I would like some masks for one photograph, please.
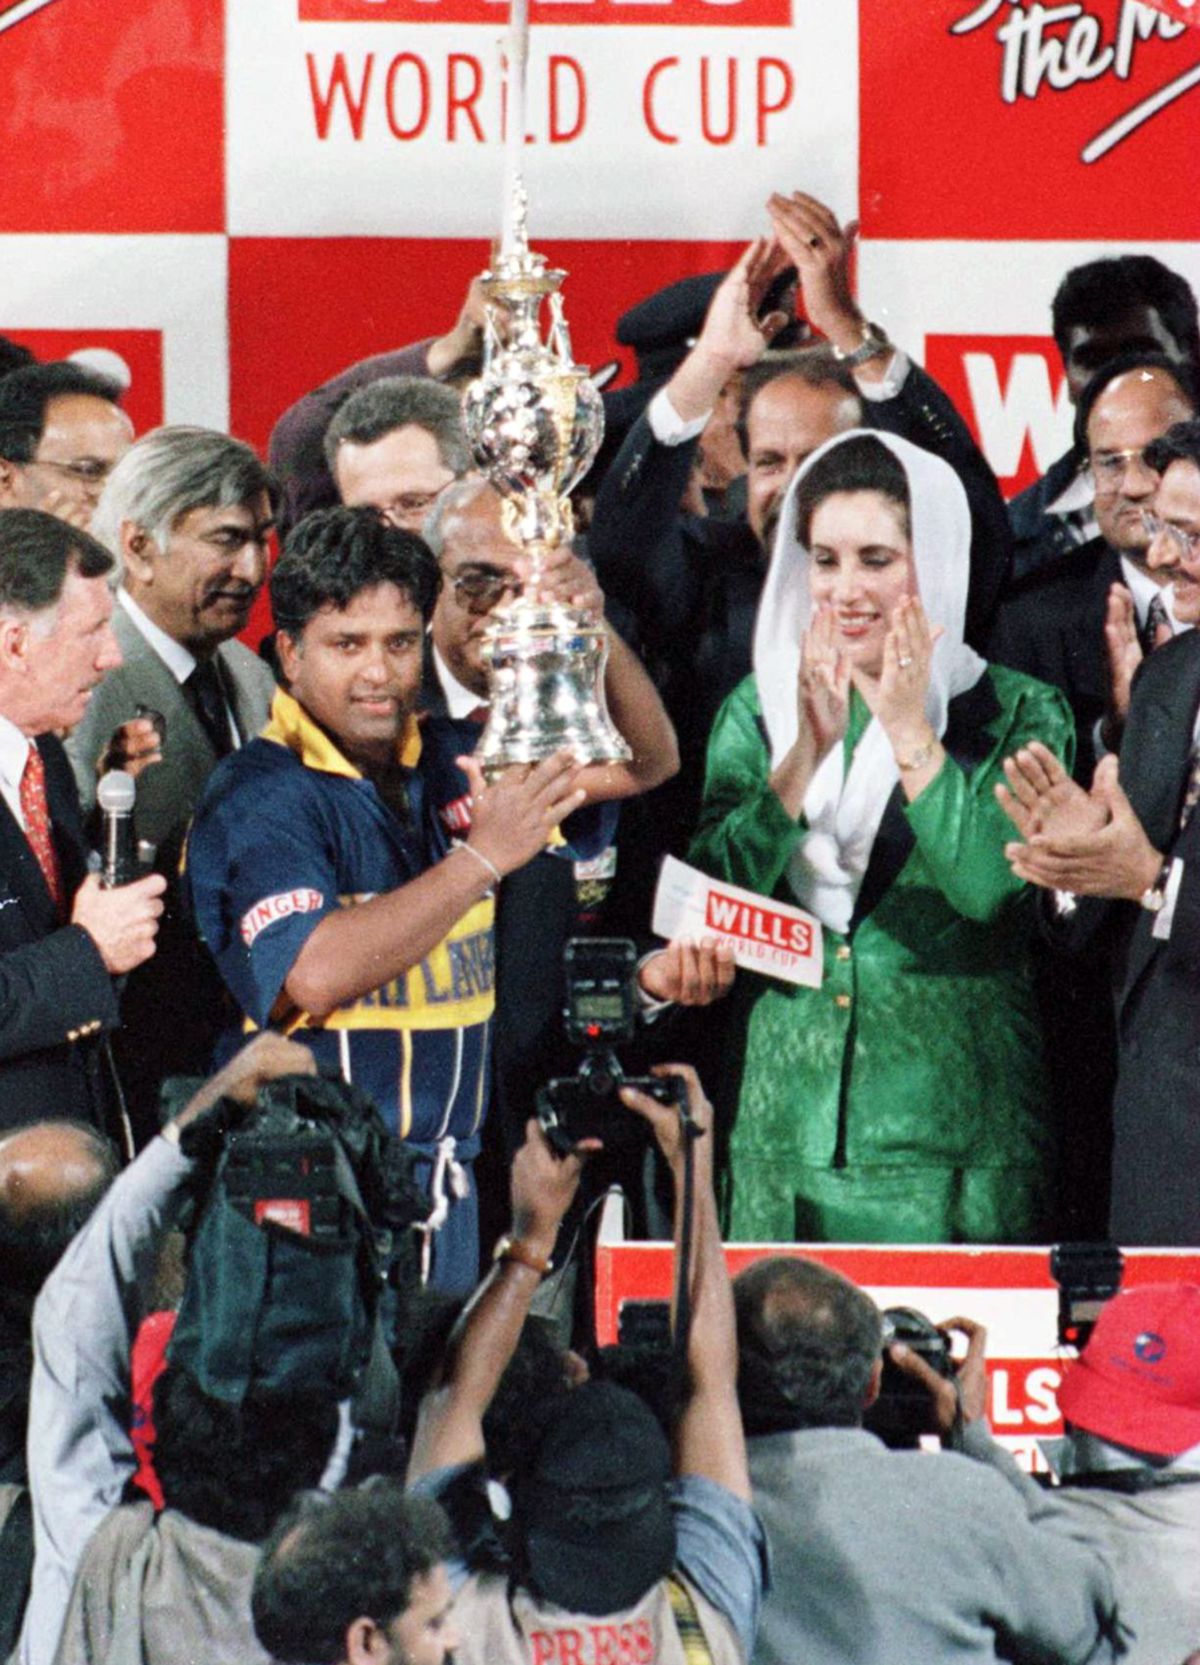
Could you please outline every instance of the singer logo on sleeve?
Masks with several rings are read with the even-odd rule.
[[[293,915],[317,910],[324,905],[324,894],[310,888],[300,888],[271,896],[256,903],[242,918],[240,932],[244,944],[249,948],[262,931],[272,924]]]

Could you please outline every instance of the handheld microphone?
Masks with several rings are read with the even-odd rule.
[[[97,799],[102,821],[101,884],[103,888],[114,888],[134,881],[139,875],[133,815],[136,791],[134,778],[125,771],[115,770],[107,773],[100,779],[97,790]]]

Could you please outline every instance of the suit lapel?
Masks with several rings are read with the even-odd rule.
[[[1147,667],[1154,679],[1135,686],[1135,702],[1121,749],[1121,782],[1153,846],[1174,858],[1200,846],[1200,820],[1194,812],[1182,834],[1179,828],[1180,811],[1187,782],[1197,704],[1200,699],[1200,634],[1194,630],[1157,650]],[[1133,991],[1161,944],[1153,935],[1154,916],[1136,908],[1121,1004]]]
[[[1121,750],[1121,782],[1151,842],[1159,849],[1168,852],[1176,841],[1200,686],[1200,633],[1192,631],[1157,650],[1140,673],[1134,689],[1134,699]]]

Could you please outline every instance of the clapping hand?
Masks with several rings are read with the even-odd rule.
[[[1105,744],[1109,744],[1110,732],[1115,740],[1128,714],[1132,680],[1144,657],[1137,630],[1133,599],[1128,589],[1123,584],[1115,583],[1110,588],[1107,601],[1104,631],[1110,677],[1109,712],[1106,722]],[[1109,724],[1115,725],[1116,733],[1112,733]]]
[[[1007,845],[1005,852],[1015,875],[1043,888],[1063,890],[1076,894],[1135,900],[1154,885],[1163,866],[1163,855],[1152,846],[1118,779],[1116,757],[1105,757],[1098,765],[1091,793],[1084,793],[1047,749],[1036,742],[1005,763],[1005,773],[1014,791],[997,786],[998,799],[1026,841]]]
[[[798,709],[800,733],[811,737],[815,761],[822,759],[845,735],[848,722],[851,672],[848,660],[838,649],[833,608],[824,607],[816,612],[802,641],[798,686]]]
[[[905,595],[895,606],[884,644],[882,670],[878,682],[857,671],[853,680],[895,746],[910,746],[928,737],[930,728],[926,710],[934,646],[943,632],[941,626],[931,628],[919,598]]]

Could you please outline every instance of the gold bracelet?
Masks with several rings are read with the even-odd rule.
[[[896,757],[896,762],[900,771],[907,772],[921,769],[929,763],[933,756],[938,744],[937,736],[932,736],[927,742],[919,747],[907,758]]]

